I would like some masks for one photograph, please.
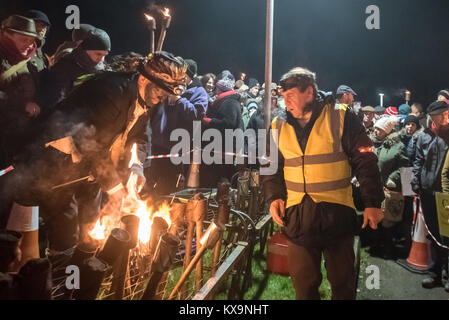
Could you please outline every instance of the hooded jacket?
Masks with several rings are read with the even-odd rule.
[[[408,167],[410,164],[409,160],[405,152],[406,150],[400,138],[400,133],[392,133],[386,137],[384,141],[379,146],[375,148],[376,155],[378,156],[378,164],[380,171],[383,186],[386,187],[389,180],[395,183],[396,188],[391,188],[391,190],[396,191],[400,191],[401,187],[400,168],[404,167]]]

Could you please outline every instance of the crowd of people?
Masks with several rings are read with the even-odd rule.
[[[317,209],[317,202],[338,203],[341,207],[323,206],[322,210],[337,210],[345,224],[344,234],[354,234],[357,228],[353,219],[351,193],[358,210],[381,207],[384,217],[378,229],[371,231],[371,252],[387,258],[395,258],[395,248],[400,244],[411,245],[410,233],[414,210],[412,195],[402,196],[401,169],[413,167],[412,189],[419,197],[429,231],[440,243],[445,241],[439,234],[434,192],[449,192],[448,119],[449,90],[440,91],[435,102],[424,108],[420,103],[404,104],[398,107],[365,106],[359,110],[353,109],[355,90],[343,84],[331,94],[318,91],[313,74],[298,70],[288,74],[278,83],[262,84],[255,78],[237,78],[227,69],[217,75],[210,73],[199,75],[197,62],[164,52],[159,52],[147,57],[134,52],[108,58],[113,44],[106,31],[85,23],[51,55],[45,53],[45,40],[51,26],[49,17],[41,11],[32,10],[20,15],[12,15],[2,22],[0,34],[0,170],[5,169],[0,177],[0,237],[0,243],[9,243],[13,251],[0,250],[0,272],[17,271],[29,261],[40,257],[42,248],[36,247],[39,225],[45,225],[48,242],[46,254],[52,262],[69,257],[77,243],[84,241],[103,207],[116,205],[127,193],[126,186],[131,145],[137,144],[140,163],[131,166],[131,172],[136,175],[139,189],[151,195],[166,195],[186,187],[188,167],[174,164],[167,158],[148,161],[148,155],[168,155],[175,143],[169,139],[173,129],[182,128],[192,133],[194,121],[201,121],[202,129],[217,129],[223,136],[226,129],[265,129],[265,90],[271,90],[271,116],[274,124],[295,133],[299,143],[298,150],[290,150],[288,145],[279,145],[280,157],[284,167],[297,160],[285,156],[291,153],[301,156],[319,152],[307,143],[308,139],[323,139],[311,126],[319,124],[324,131],[328,129],[320,113],[306,111],[296,115],[291,101],[307,93],[307,104],[334,116],[333,107],[349,129],[331,128],[329,132],[341,134],[341,141],[334,145],[342,150],[330,149],[340,161],[349,159],[349,164],[341,163],[334,173],[325,170],[338,182],[351,178],[351,184],[340,188],[346,191],[320,197],[312,191],[301,196],[291,186],[306,185],[306,179],[300,181],[294,176],[291,182],[280,173],[263,179],[267,203],[281,205],[275,201],[287,198],[288,218],[274,221],[284,226],[287,234],[298,246],[290,253],[300,260],[306,258],[299,245],[327,245],[309,232],[319,232],[317,221],[302,216]],[[449,291],[447,279],[447,251],[432,240],[432,258],[434,262],[422,286],[428,288],[443,285]],[[209,165],[202,164],[200,170],[200,187],[216,187],[221,178],[230,179],[242,168],[231,164]],[[305,289],[303,285],[321,278],[293,274],[297,297],[314,298],[316,283]],[[349,298],[353,289],[340,284],[335,297]],[[94,182],[85,180],[62,188],[57,186],[92,174]],[[336,275],[332,284],[350,279],[349,270],[345,277]],[[309,230],[303,231],[299,221],[315,225]],[[317,185],[325,183],[316,175],[309,176]],[[342,232],[339,228],[326,239],[331,240]],[[350,239],[344,238],[344,246],[352,249]],[[384,194],[378,195],[378,179]],[[290,79],[307,79],[305,83],[295,82]],[[289,91],[299,87],[296,97]],[[19,242],[22,254],[16,249]],[[333,275],[338,273],[334,264]]]

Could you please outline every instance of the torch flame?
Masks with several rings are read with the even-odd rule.
[[[139,241],[144,245],[148,243],[151,235],[151,229],[154,217],[162,217],[170,225],[171,223],[169,214],[170,210],[170,206],[166,203],[162,204],[160,208],[156,211],[154,211],[152,206],[148,205],[145,201],[140,200],[137,194],[136,189],[137,180],[138,176],[131,173],[127,183],[127,187],[129,194],[125,202],[128,206],[122,209],[129,214],[134,214],[139,217],[140,220],[138,234]],[[129,163],[129,168],[131,168],[133,164],[140,162],[137,156],[137,144],[134,144],[131,151],[131,159]]]
[[[149,21],[153,20],[155,19],[151,16],[147,14],[144,14],[145,18]]]
[[[218,226],[214,223],[212,223],[203,236],[200,241],[201,246],[204,246],[207,242],[207,241],[211,234],[217,227]]]
[[[104,240],[105,238],[105,225],[102,224],[100,220],[101,219],[98,219],[95,225],[95,226],[89,234],[90,237],[96,240]]]
[[[164,11],[162,12],[165,17],[170,17],[170,10],[168,8],[164,8]]]

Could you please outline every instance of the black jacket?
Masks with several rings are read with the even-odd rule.
[[[92,173],[101,187],[106,191],[123,181],[123,177],[119,173],[116,166],[112,163],[109,151],[116,137],[125,131],[130,120],[137,96],[137,74],[113,73],[103,73],[88,81],[78,87],[44,119],[39,127],[34,128],[36,138],[17,159],[17,163],[29,169],[31,175],[37,176],[35,180],[41,180],[40,185],[50,186],[66,182]],[[127,150],[124,156],[128,157],[130,146],[137,142],[139,159],[143,163],[147,154],[147,144],[146,127],[148,120],[148,112],[141,116],[128,134],[126,142]],[[50,147],[46,148],[45,143],[63,138],[72,135],[75,144],[83,158],[80,164],[72,164],[71,157]],[[129,159],[123,158],[123,164]]]
[[[96,72],[95,63],[90,59],[85,50],[78,48],[71,53],[64,57],[58,62],[44,75],[41,87],[38,96],[38,103],[47,109],[50,109],[67,97],[70,93],[74,86],[75,81],[80,77],[87,74],[91,74]]]
[[[232,93],[222,98],[217,98],[209,107],[206,114],[208,118],[212,118],[209,124],[204,125],[204,128],[207,129],[211,128],[216,129],[220,132],[223,138],[222,146],[225,147],[225,130],[230,129],[235,130],[244,128],[243,123],[241,111],[240,99],[240,95],[236,93]],[[231,149],[226,151],[231,152]]]
[[[441,174],[448,147],[444,140],[438,136],[430,129],[425,129],[424,133],[419,136],[416,143],[416,151],[415,158],[413,162],[413,173],[412,188],[415,193],[420,194],[424,193],[433,194],[436,192],[441,192],[442,188],[441,183]]]
[[[292,241],[300,245],[311,246],[318,246],[325,245],[338,237],[359,232],[359,226],[353,209],[342,205],[330,203],[314,203],[307,194],[302,203],[286,210],[285,225],[285,233]],[[343,150],[348,157],[352,170],[352,174],[356,176],[360,184],[361,197],[365,207],[380,208],[384,197],[380,175],[377,163],[377,156],[372,152],[361,152],[364,148],[372,146],[372,142],[366,134],[365,129],[355,114],[351,111],[346,111],[342,141]],[[281,153],[278,149],[278,169],[276,174],[267,176],[261,176],[261,180],[266,202],[270,203],[277,199],[286,199],[287,195],[283,173],[284,159]],[[302,129],[290,113],[286,112],[286,121],[295,128],[296,135],[301,148],[305,150],[310,133],[316,120],[321,113],[324,105],[335,102],[331,96],[320,92],[314,104],[311,121]],[[268,143],[267,147],[268,155],[270,151]]]

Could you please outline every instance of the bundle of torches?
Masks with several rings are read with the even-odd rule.
[[[165,40],[166,34],[167,31],[170,26],[171,20],[170,12],[168,8],[164,8],[162,11],[163,16],[163,20],[161,26],[161,30],[157,46],[156,51],[161,51]],[[155,51],[155,42],[156,20],[152,16],[145,13],[144,15],[148,22],[148,28],[150,32],[150,42],[151,48],[150,53],[154,53]]]
[[[134,249],[134,254],[143,257],[149,258],[150,265],[146,264],[140,272],[143,277],[145,270],[150,270],[149,281],[142,297],[143,300],[163,299],[157,295],[159,285],[173,265],[175,256],[178,252],[181,241],[178,237],[178,227],[183,224],[187,224],[183,273],[168,298],[173,300],[176,296],[186,298],[188,277],[194,268],[196,268],[195,288],[198,292],[202,285],[202,258],[207,249],[215,249],[213,262],[212,275],[217,271],[221,247],[221,239],[224,228],[229,218],[229,212],[228,199],[230,186],[228,182],[219,184],[219,191],[221,202],[218,215],[204,232],[203,225],[207,212],[207,200],[201,193],[197,194],[185,204],[176,202],[171,205],[165,202],[155,210],[149,203],[140,199],[138,195],[137,184],[137,176],[131,173],[127,182],[128,195],[122,202],[121,209],[117,212],[109,212],[100,217],[89,234],[89,242],[96,248],[97,255],[81,263],[87,268],[84,274],[88,274],[97,284],[85,293],[79,293],[75,298],[88,299],[94,299],[109,264],[114,270],[111,291],[114,291],[114,299],[123,299],[125,282],[129,258],[129,250]],[[129,169],[139,161],[137,154],[137,144],[132,147]],[[196,225],[196,252],[192,258],[193,233]],[[97,266],[107,263],[102,269]]]
[[[123,199],[123,203],[121,212],[114,215],[107,215],[98,219],[89,236],[94,240],[101,243],[106,239],[106,235],[110,234],[111,230],[119,226],[120,222],[120,215],[125,214],[135,215],[139,218],[138,239],[138,244],[141,254],[148,254],[148,246],[151,234],[151,228],[155,217],[162,217],[170,227],[171,223],[170,218],[170,205],[165,202],[156,210],[151,205],[149,202],[141,200],[138,196],[136,187],[137,181],[137,176],[130,174],[127,184],[128,195],[128,199]],[[134,144],[131,151],[131,158],[129,164],[129,168],[131,168],[133,164],[139,161],[137,155],[137,145]]]

